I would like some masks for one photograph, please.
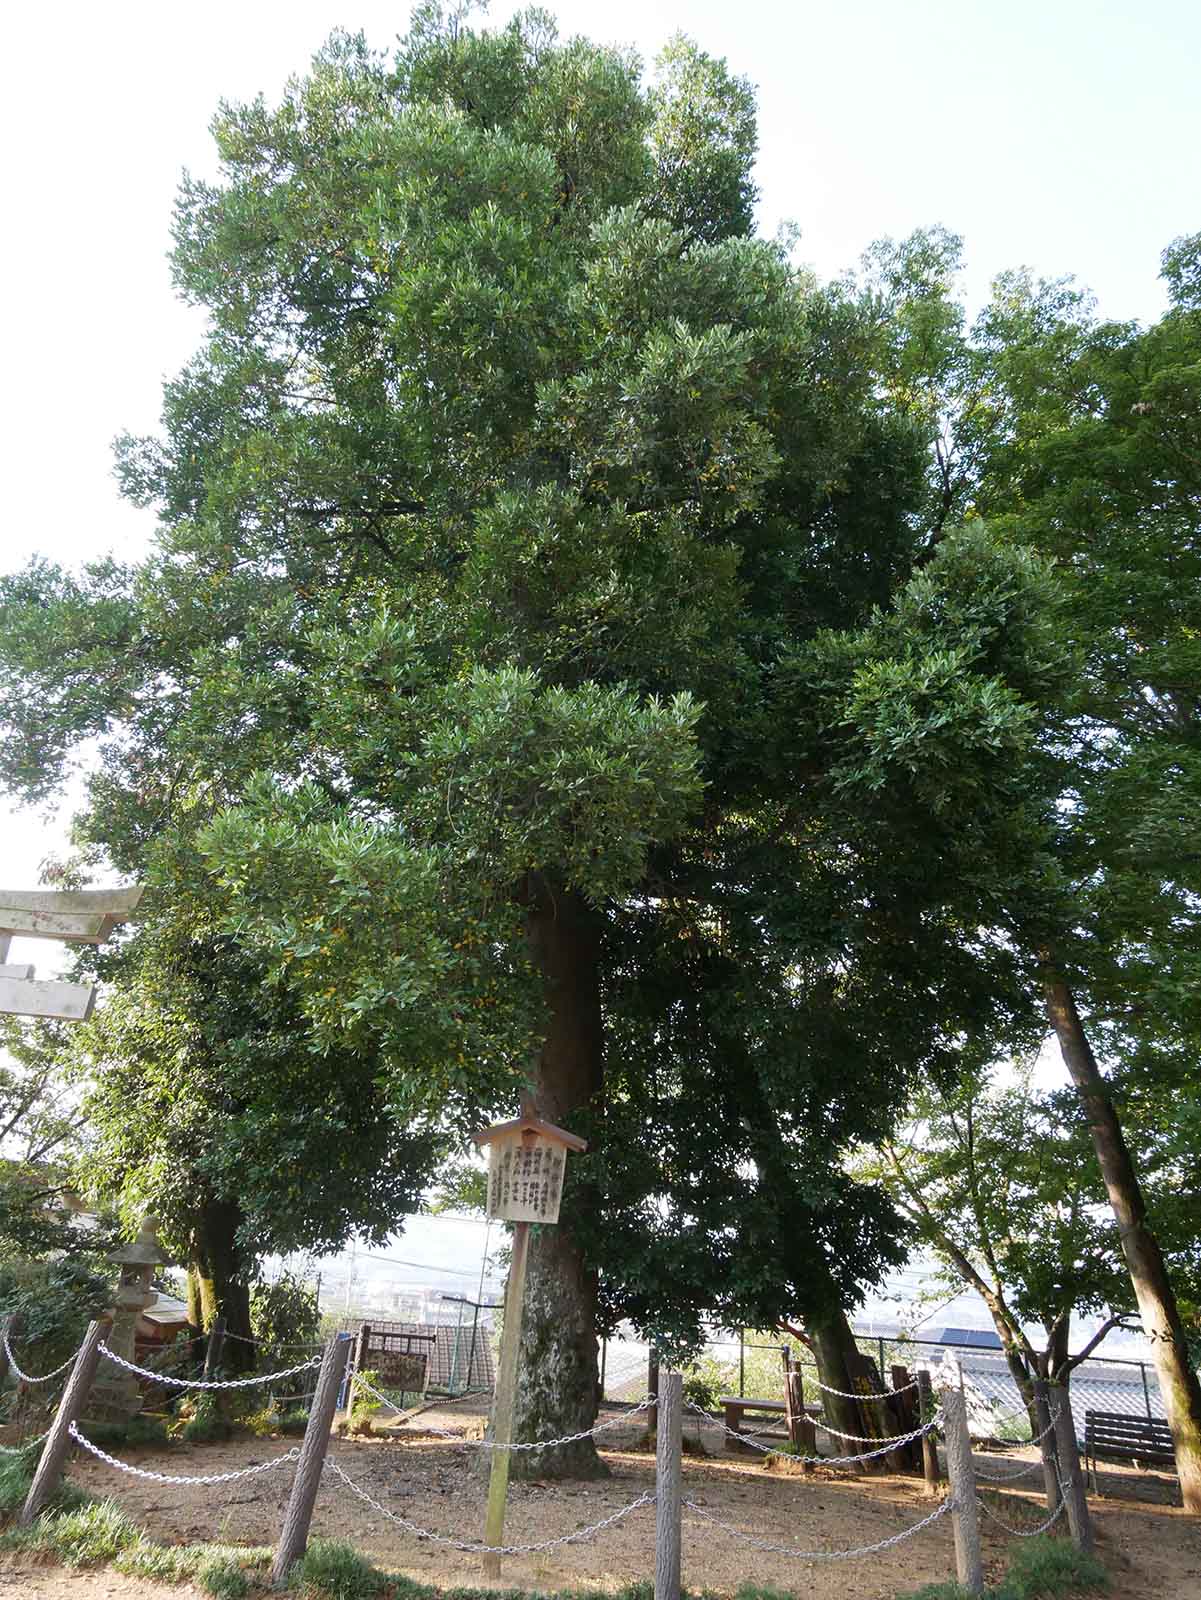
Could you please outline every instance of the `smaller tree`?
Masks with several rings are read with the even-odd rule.
[[[914,1099],[910,1124],[894,1139],[884,1141],[861,1165],[886,1186],[897,1206],[942,1265],[950,1283],[959,1282],[978,1292],[988,1308],[1014,1378],[1034,1421],[1034,1378],[1067,1384],[1070,1374],[1114,1328],[1127,1325],[1135,1304],[1089,1135],[1070,1095],[1038,1093],[1028,1067],[1005,1082],[987,1065],[973,1064],[953,1087],[923,1089]],[[1069,1354],[1072,1317],[1100,1313],[1103,1323],[1077,1354]],[[1039,1349],[1028,1332],[1036,1324],[1045,1340]]]

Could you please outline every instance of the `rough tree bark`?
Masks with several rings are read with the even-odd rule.
[[[209,1200],[202,1206],[193,1238],[192,1260],[189,1264],[189,1321],[194,1320],[194,1302],[198,1300],[199,1326],[207,1332],[217,1315],[224,1316],[227,1336],[234,1335],[224,1346],[223,1363],[232,1370],[249,1370],[254,1364],[254,1348],[248,1341],[251,1337],[249,1287],[246,1277],[246,1265],[237,1243],[237,1230],[244,1218],[236,1202]]]
[[[822,1382],[845,1393],[840,1396],[819,1390],[823,1410],[832,1425],[842,1433],[866,1437],[868,1429],[857,1401],[844,1396],[857,1390],[854,1375],[849,1359],[858,1355],[858,1346],[848,1320],[841,1306],[831,1299],[829,1309],[817,1315],[806,1315],[805,1324],[811,1339],[819,1376]],[[835,1440],[835,1454],[846,1455],[862,1452],[871,1448],[870,1440]],[[856,1464],[854,1470],[863,1471],[884,1470],[879,1459],[869,1462]]]
[[[596,1327],[597,1275],[586,1263],[567,1225],[533,1229],[529,1255],[514,1437],[523,1442],[573,1433],[591,1427],[597,1415],[598,1353]],[[535,1098],[540,1115],[559,1123],[600,1096],[603,1083],[603,1033],[599,981],[599,926],[596,914],[581,897],[555,891],[540,877],[530,883],[527,935],[532,958],[543,979],[549,1016],[547,1037],[535,1069]],[[608,1473],[590,1438],[551,1450],[514,1453],[510,1469],[512,1477],[598,1477]]]
[[[1043,951],[1044,988],[1048,1018],[1057,1038],[1063,1059],[1086,1111],[1099,1164],[1116,1220],[1142,1323],[1151,1343],[1158,1380],[1175,1449],[1184,1509],[1201,1515],[1201,1386],[1189,1363],[1183,1327],[1160,1247],[1146,1221],[1146,1208],[1140,1186],[1105,1079],[1101,1075],[1068,983],[1050,951]]]

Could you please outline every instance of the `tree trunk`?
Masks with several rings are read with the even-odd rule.
[[[806,1328],[811,1337],[820,1380],[843,1394],[834,1394],[824,1389],[819,1392],[824,1415],[840,1433],[858,1436],[853,1439],[833,1439],[835,1455],[853,1455],[873,1448],[858,1401],[845,1397],[857,1390],[854,1372],[859,1349],[844,1310],[834,1302],[827,1311],[806,1317]],[[870,1462],[854,1464],[854,1471],[883,1470],[880,1457]]]
[[[194,1256],[189,1268],[189,1308],[193,1298],[193,1276],[199,1297],[202,1326],[206,1332],[218,1315],[224,1317],[227,1341],[223,1350],[223,1365],[233,1371],[249,1371],[256,1363],[251,1337],[249,1290],[245,1264],[237,1242],[237,1230],[243,1219],[237,1202],[210,1200],[203,1205],[194,1238]]]
[[[566,1220],[558,1225],[533,1228],[528,1265],[514,1438],[524,1443],[590,1429],[597,1416],[598,1351],[596,1327],[597,1275],[585,1261]],[[543,879],[532,881],[527,927],[531,957],[542,976],[549,1015],[547,1036],[535,1070],[535,1099],[540,1115],[560,1124],[599,1097],[603,1083],[603,1037],[599,983],[598,916],[579,896],[552,891]],[[590,1437],[552,1450],[514,1453],[510,1467],[511,1477],[598,1477],[608,1472]]]
[[[1099,1070],[1067,980],[1044,951],[1046,1007],[1067,1068],[1087,1113],[1097,1157],[1115,1218],[1145,1332],[1150,1340],[1160,1388],[1173,1441],[1185,1510],[1201,1515],[1201,1386],[1188,1361],[1187,1347],[1176,1301],[1159,1245],[1146,1223],[1145,1203],[1108,1088]]]

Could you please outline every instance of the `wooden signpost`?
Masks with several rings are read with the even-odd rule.
[[[7,958],[12,937],[58,940],[62,942],[100,944],[108,939],[117,925],[135,913],[144,890],[139,887],[110,890],[58,891],[0,891],[0,1013],[86,1022],[95,1002],[95,986],[34,980],[32,965],[8,963]]]
[[[553,1224],[558,1220],[567,1152],[586,1150],[586,1141],[538,1117],[529,1098],[524,1098],[521,1118],[489,1127],[474,1136],[476,1144],[489,1149],[487,1216],[513,1222],[513,1248],[505,1299],[493,1414],[493,1445],[484,1544],[498,1546],[503,1538],[517,1382],[517,1375],[530,1223]],[[500,1554],[484,1555],[484,1575],[500,1577]]]

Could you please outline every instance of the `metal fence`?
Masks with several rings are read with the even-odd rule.
[[[894,1338],[855,1332],[860,1351],[876,1362],[886,1386],[893,1365],[935,1372],[949,1356],[962,1367],[970,1421],[976,1431],[1018,1441],[1029,1434],[1020,1393],[1001,1352],[972,1345],[920,1339]],[[780,1352],[786,1342],[800,1361],[805,1378],[817,1376],[816,1364],[806,1347],[760,1333],[714,1330],[691,1374],[722,1393],[783,1400],[783,1371]],[[1083,1435],[1086,1410],[1103,1410],[1160,1420],[1166,1417],[1155,1372],[1149,1363],[1097,1357],[1084,1362],[1070,1374],[1069,1395],[1078,1432]],[[640,1397],[646,1388],[650,1347],[630,1334],[619,1334],[601,1343],[602,1392],[605,1400],[620,1401]]]

